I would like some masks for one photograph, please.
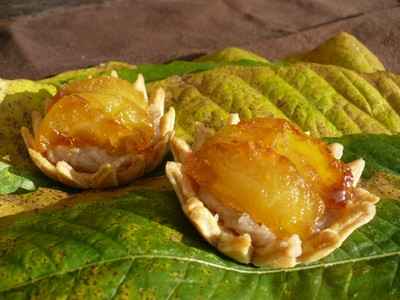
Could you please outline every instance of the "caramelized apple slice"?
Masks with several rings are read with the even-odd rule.
[[[340,157],[340,146],[329,147],[321,141],[310,137],[298,130],[285,120],[263,118],[240,122],[236,125],[230,125],[214,134],[202,129],[196,138],[194,151],[179,138],[172,139],[172,149],[177,162],[168,162],[167,167],[167,174],[178,195],[185,213],[206,239],[224,253],[242,262],[251,262],[258,265],[273,265],[281,267],[289,267],[301,262],[311,262],[327,255],[340,246],[350,233],[373,218],[378,198],[360,188],[355,187],[364,166],[363,161],[359,160],[346,166],[335,157]]]

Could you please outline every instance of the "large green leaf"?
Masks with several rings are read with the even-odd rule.
[[[149,84],[150,91],[154,91],[157,87],[162,86],[167,92],[168,106],[175,106],[178,116],[177,121],[178,135],[191,141],[193,130],[197,121],[204,121],[209,127],[220,128],[226,117],[225,113],[238,112],[243,119],[258,116],[272,115],[280,117],[284,116],[296,123],[299,127],[317,137],[332,136],[339,136],[343,134],[366,133],[400,133],[400,117],[396,109],[396,100],[400,100],[400,89],[395,83],[384,90],[377,88],[371,78],[374,74],[359,74],[353,71],[339,67],[311,64],[298,63],[296,64],[267,64],[255,66],[225,65],[207,71],[169,78],[160,82]],[[390,73],[380,72],[375,75],[393,81]],[[191,103],[203,103],[203,105],[188,105],[188,96]],[[394,93],[398,93],[399,98],[395,98]],[[202,112],[198,113],[199,106]]]
[[[53,299],[60,294],[70,295],[80,299],[103,297],[103,298],[145,295],[151,293],[160,300],[170,293],[181,299],[193,297],[198,293],[216,298],[232,295],[263,299],[278,292],[283,286],[282,298],[298,295],[298,299],[307,299],[311,294],[322,300],[324,295],[341,293],[344,299],[350,298],[351,294],[361,286],[381,295],[399,294],[397,282],[394,283],[400,248],[400,203],[396,201],[382,201],[378,209],[378,214],[372,223],[355,232],[340,249],[324,260],[314,264],[293,268],[287,273],[279,269],[254,267],[238,264],[216,253],[214,249],[204,242],[188,222],[180,210],[179,203],[173,192],[137,191],[129,192],[88,194],[63,201],[55,208],[36,214],[21,215],[2,219],[0,227],[0,297],[34,297]],[[380,269],[385,269],[383,278],[369,286],[375,278],[372,272]],[[344,292],[340,283],[331,280],[339,280],[348,287]],[[247,283],[250,290],[240,288]],[[371,275],[365,277],[365,271]]]

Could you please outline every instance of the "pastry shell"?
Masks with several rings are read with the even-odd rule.
[[[156,134],[154,143],[143,153],[139,154],[128,154],[121,157],[118,165],[107,162],[101,165],[96,172],[91,173],[78,171],[67,162],[62,160],[55,163],[51,162],[46,155],[39,152],[34,148],[34,137],[37,133],[42,117],[40,113],[36,111],[32,112],[32,118],[33,136],[28,128],[24,127],[21,128],[21,133],[28,151],[29,155],[36,166],[44,173],[51,178],[72,187],[84,189],[95,188],[103,188],[114,187],[125,184],[156,168],[162,161],[167,151],[169,142],[174,129],[175,115],[174,109],[170,108],[168,112],[164,114],[165,98],[165,93],[163,89],[159,88],[152,99],[148,99],[147,93],[143,76],[140,73],[134,85],[135,89],[143,93],[144,97],[149,103],[149,111],[152,119]],[[116,71],[110,75],[116,77]]]
[[[359,159],[348,164],[354,179],[354,198],[347,203],[339,217],[331,222],[328,227],[322,229],[304,241],[296,233],[285,239],[277,238],[266,244],[260,245],[254,242],[249,233],[238,233],[224,226],[219,217],[207,208],[196,191],[193,181],[185,174],[183,166],[185,159],[192,150],[186,142],[174,136],[171,140],[171,149],[177,162],[168,162],[166,166],[166,173],[179,198],[180,203],[185,214],[205,239],[222,253],[242,263],[251,263],[258,266],[271,266],[285,268],[292,267],[300,263],[310,263],[318,260],[328,255],[338,248],[353,231],[372,220],[375,215],[375,205],[380,199],[367,191],[357,186],[365,165],[364,160]],[[211,132],[200,125],[193,148],[198,148]],[[343,146],[337,143],[330,145],[331,154],[337,159],[341,158],[343,151]],[[230,116],[229,124],[236,124],[240,122],[238,115],[234,114]]]

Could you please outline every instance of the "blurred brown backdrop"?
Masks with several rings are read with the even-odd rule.
[[[257,52],[269,58],[279,58],[291,53],[310,49],[329,37],[340,31],[349,31],[355,35],[382,59],[387,68],[400,73],[400,59],[397,53],[400,45],[400,2],[396,0],[338,0],[334,1],[328,0],[227,0],[201,1],[165,0],[129,1],[125,0],[43,1],[20,0],[12,1],[0,0],[0,77],[7,78],[25,77],[30,78],[39,78],[69,69],[87,66],[110,60],[123,60],[134,64],[163,62],[176,58],[189,57],[229,46],[243,47]]]

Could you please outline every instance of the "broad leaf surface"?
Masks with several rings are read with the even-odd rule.
[[[385,70],[385,69],[381,61],[364,45],[355,37],[347,33],[343,32],[333,37],[314,49],[308,52],[290,56],[286,59],[291,62],[296,61],[304,61],[322,64],[341,66],[356,71],[366,73],[371,73]]]
[[[0,80],[0,193],[14,193],[0,196],[0,217],[37,209],[41,210],[0,218],[0,299],[141,299],[233,299],[400,299],[399,257],[400,245],[400,179],[399,159],[400,143],[400,80],[398,75],[386,72],[378,59],[353,37],[340,35],[308,54],[295,59],[307,62],[285,63],[271,63],[256,54],[237,48],[229,48],[191,62],[178,61],[163,65],[144,65],[136,66],[115,62],[91,68],[66,72],[37,82],[26,80]],[[30,113],[34,110],[42,110],[45,99],[53,95],[59,86],[72,80],[109,74],[114,71],[123,78],[133,82],[139,73],[144,74],[151,94],[161,85],[167,92],[167,107],[174,106],[177,113],[176,134],[192,142],[197,121],[217,129],[224,126],[229,113],[238,111],[242,119],[264,116],[286,117],[316,137],[329,137],[328,142],[340,142],[345,146],[344,161],[350,161],[363,156],[367,165],[362,181],[363,186],[389,200],[382,200],[378,205],[376,218],[370,223],[353,233],[345,243],[330,256],[317,263],[287,270],[260,268],[238,264],[219,254],[201,239],[183,215],[176,198],[165,178],[144,181],[118,191],[79,193],[61,186],[42,175],[29,160],[19,132],[21,126],[30,126]]]
[[[182,299],[188,299],[197,295],[208,295],[215,299],[236,294],[253,299],[261,298],[281,292],[283,298],[299,294],[299,299],[307,299],[311,294],[321,299],[322,295],[339,293],[347,300],[360,285],[372,292],[387,295],[399,295],[396,273],[400,248],[400,203],[392,200],[383,200],[378,207],[378,214],[374,221],[354,233],[341,248],[322,261],[311,265],[295,267],[286,273],[279,269],[250,267],[238,264],[220,255],[201,239],[183,215],[173,192],[139,191],[135,192],[96,194],[76,197],[62,203],[56,208],[39,213],[3,218],[0,228],[0,286],[1,296],[15,297],[19,295],[28,297],[39,296],[51,299],[59,294],[70,295],[79,299],[88,297],[121,298],[128,295],[134,299],[149,294],[161,299],[169,295]],[[371,271],[386,270],[376,283]],[[241,290],[240,286],[248,284],[250,288]],[[343,291],[340,282],[347,286],[347,290]],[[287,286],[281,291],[281,286]]]

